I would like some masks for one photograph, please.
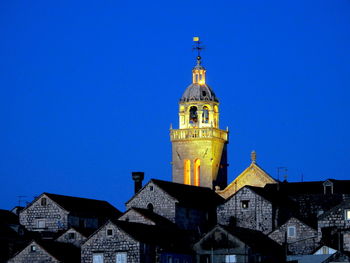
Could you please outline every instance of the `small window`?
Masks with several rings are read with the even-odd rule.
[[[112,236],[113,234],[113,229],[107,229],[107,236]]]
[[[225,263],[236,263],[237,261],[236,255],[225,255]]]
[[[345,212],[345,220],[350,220],[350,209],[346,209]]]
[[[150,191],[153,191],[154,189],[152,185],[149,187]]]
[[[37,221],[37,227],[40,229],[42,229],[46,227],[46,223],[44,219],[41,219]]]
[[[248,209],[249,207],[249,200],[244,200],[242,201],[241,202],[241,207],[244,209]]]
[[[30,248],[31,253],[32,252],[35,252],[37,249],[35,245],[32,245]]]
[[[93,263],[104,263],[104,257],[102,253],[94,253],[93,256]]]
[[[46,198],[42,198],[41,200],[41,204],[42,206],[46,206],[47,204],[47,199]]]
[[[294,226],[289,226],[287,230],[287,236],[290,237],[296,237],[296,227]]]
[[[68,239],[70,240],[74,240],[75,238],[75,233],[74,232],[70,232],[69,234],[68,232]]]
[[[117,253],[116,254],[116,263],[126,263],[127,261],[127,253],[125,252],[119,252]]]

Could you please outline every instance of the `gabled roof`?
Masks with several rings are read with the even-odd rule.
[[[86,228],[71,227],[66,230],[60,233],[56,239],[57,239],[67,233],[68,231],[73,230],[79,233],[83,236],[87,238],[91,235],[96,231],[96,229]]]
[[[191,234],[189,231],[181,230],[175,227],[164,227],[160,226],[143,224],[117,220],[109,220],[124,232],[137,241],[147,244],[159,246],[164,249],[172,252],[176,252],[191,253],[192,249],[190,244]]]
[[[98,217],[102,217],[111,218],[118,217],[122,214],[118,209],[113,206],[106,201],[84,198],[69,196],[54,194],[45,192],[39,196],[34,202],[40,198],[45,195],[61,207],[67,211],[75,215],[86,216]],[[30,205],[25,208],[26,210]]]
[[[61,262],[68,263],[79,263],[80,261],[80,249],[71,244],[67,243],[56,242],[51,240],[44,240],[46,241],[38,240],[32,240],[27,246],[16,254],[13,258],[14,258],[23,251],[23,250],[32,245],[37,245],[47,252],[50,255]]]
[[[141,193],[145,189],[146,189],[149,184],[153,183],[159,187],[163,192],[167,194],[180,204],[183,206],[188,207],[204,209],[208,209],[210,207],[214,207],[224,202],[224,199],[213,191],[211,188],[188,185],[172,182],[155,179],[151,179],[145,186],[128,201],[125,203],[127,204],[134,199],[134,197]]]
[[[151,183],[152,182],[158,186],[167,193],[174,198],[182,205],[192,207],[198,207],[207,208],[211,206],[216,206],[224,201],[224,199],[213,191],[211,188],[194,186],[171,182],[155,179],[151,179]]]
[[[260,196],[271,203],[280,206],[287,207],[290,209],[297,209],[297,204],[292,200],[282,193],[274,191],[268,191],[265,189],[260,187],[256,187],[247,185],[243,187],[238,191],[227,199],[225,203],[227,202],[237,194],[245,189],[248,189],[252,191],[256,194]]]
[[[333,182],[333,194],[350,194],[350,180],[342,180],[328,179],[324,181],[318,181],[296,182],[283,182],[278,185],[274,184],[270,184],[266,185],[266,189],[275,189],[279,188],[279,191],[281,191],[288,195],[292,195],[315,194],[324,194],[324,182]]]
[[[240,189],[245,186],[248,185],[259,187],[263,187],[267,184],[272,184],[276,183],[275,179],[273,178],[265,171],[254,161],[252,161],[250,165],[239,175],[224,189],[216,192],[225,198],[228,198]]]
[[[133,207],[129,209],[123,214],[129,213],[128,212],[131,210],[133,210],[141,215],[155,223],[157,225],[168,226],[166,225],[174,226],[174,223],[173,223],[169,220],[168,219],[153,212],[148,209]]]
[[[194,245],[197,246],[203,240],[210,238],[214,233],[218,229],[231,235],[235,237],[252,249],[254,253],[258,252],[264,255],[277,255],[282,258],[284,252],[281,246],[277,243],[259,231],[249,229],[245,228],[236,227],[232,227],[221,225],[217,225],[209,232],[199,241]],[[229,247],[223,247],[221,242],[219,249],[224,249]],[[228,242],[227,244],[229,246],[231,245]]]

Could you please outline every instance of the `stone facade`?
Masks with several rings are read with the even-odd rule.
[[[317,238],[317,230],[309,226],[303,222],[293,217],[292,218],[275,230],[268,235],[269,237],[281,245],[287,245],[288,254],[296,255],[299,254],[311,254],[315,250],[318,245]]]
[[[217,210],[218,222],[220,224],[227,225],[234,224],[235,226],[247,228],[260,231],[266,234],[272,231],[276,223],[276,210],[272,203],[254,192],[253,190],[248,187],[245,187],[241,189],[223,204],[218,206]]]
[[[32,263],[36,262],[55,263],[60,263],[60,261],[56,259],[51,255],[42,247],[35,242],[33,241],[24,249],[8,261],[8,263]]]
[[[133,207],[148,209],[152,209],[156,213],[166,218],[175,224],[176,220],[176,200],[155,184],[151,180],[142,190],[135,194],[133,198],[126,203],[127,210]]]
[[[249,167],[244,170],[241,174],[224,189],[219,191],[217,191],[217,193],[226,199],[233,195],[235,193],[243,187],[247,185],[259,187],[263,187],[267,184],[274,184],[277,182],[261,168],[257,165],[255,158],[256,158],[256,153],[252,151],[252,162]]]
[[[119,219],[119,220],[133,222],[137,223],[141,223],[151,225],[155,225],[156,223],[150,219],[146,217],[140,213],[131,208],[132,209],[127,210]]]
[[[30,205],[20,212],[19,217],[20,222],[27,230],[32,231],[45,231],[56,232],[60,230],[67,229],[68,225],[68,216],[69,212],[63,209],[44,194],[38,198]]]
[[[78,247],[80,247],[82,243],[86,241],[87,239],[87,237],[86,237],[79,232],[73,228],[70,228],[56,239],[57,242],[68,243],[72,244]]]
[[[141,248],[140,243],[135,240],[121,230],[114,224],[111,222],[109,222],[102,227],[83,244],[81,248],[81,263],[93,263],[93,254],[99,254],[103,256],[103,263],[116,263],[116,252],[123,252],[127,253],[127,262],[134,263],[140,263],[140,254]],[[108,235],[107,231],[111,231],[112,235]]]

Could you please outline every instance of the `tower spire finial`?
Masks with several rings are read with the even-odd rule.
[[[203,51],[204,47],[202,46],[201,45],[202,42],[201,42],[199,37],[193,37],[193,42],[194,40],[195,44],[193,47],[193,50],[197,50],[197,64],[200,65],[201,63],[201,58],[200,53],[202,49]]]
[[[255,150],[254,149],[251,153],[251,159],[252,163],[256,163],[256,159],[257,159]]]

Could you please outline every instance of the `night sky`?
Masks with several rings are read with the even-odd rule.
[[[64,1],[0,1],[0,208],[10,209],[19,203],[17,196],[26,196],[24,200],[29,201],[44,192],[107,200],[121,210],[133,193],[132,171],[145,171],[145,183],[151,178],[171,180],[171,145],[169,137],[169,126],[178,127],[178,100],[191,81],[191,70],[195,63],[196,54],[192,50],[192,36],[199,36],[205,47],[202,57],[203,64],[207,69],[207,82],[213,89],[220,100],[220,128],[230,130],[229,157],[229,183],[250,164],[250,151],[256,150],[258,164],[275,178],[278,166],[288,167],[288,181],[307,180],[348,179],[350,110],[350,0],[306,0],[284,1],[279,0],[177,1]]]

